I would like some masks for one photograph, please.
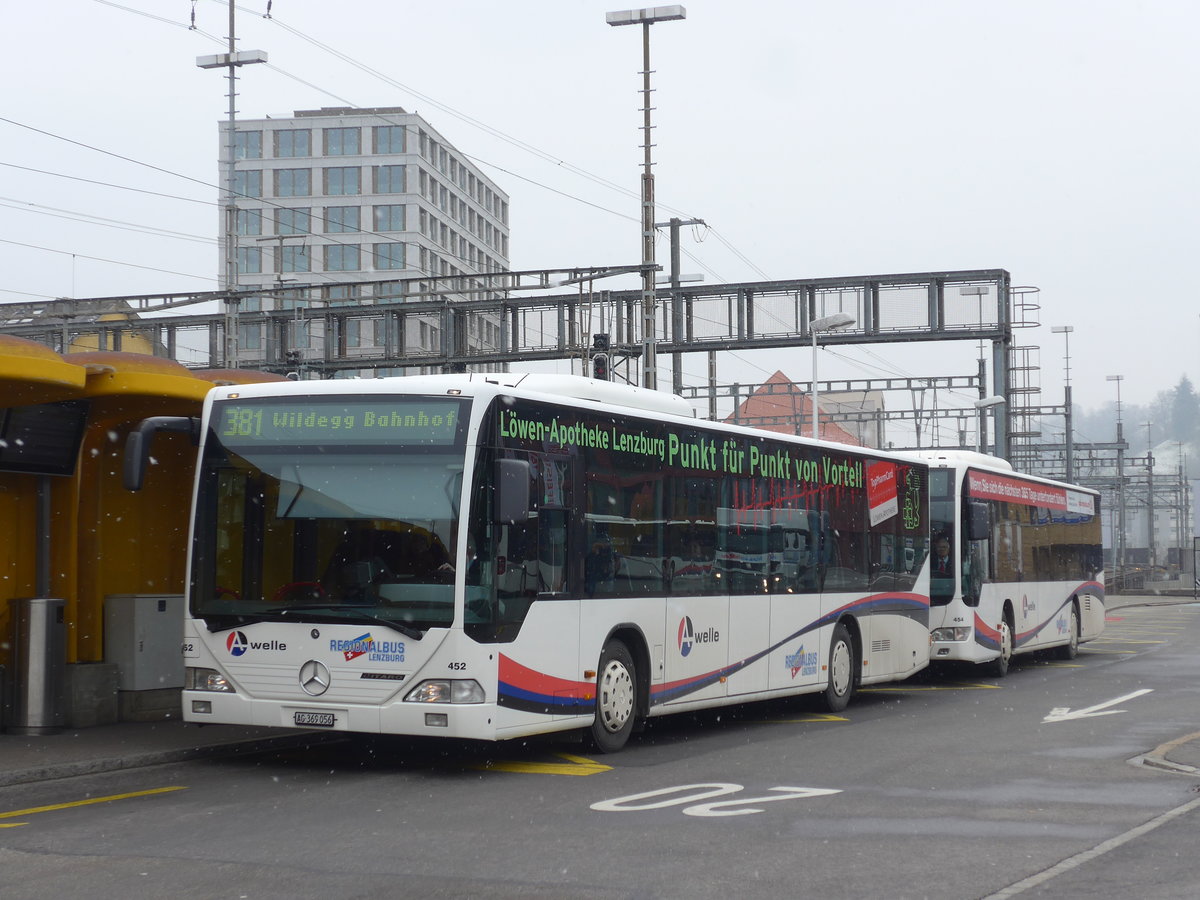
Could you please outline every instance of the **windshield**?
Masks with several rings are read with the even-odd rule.
[[[192,570],[191,612],[217,630],[255,620],[374,621],[411,633],[452,623],[454,615],[454,546],[458,528],[464,457],[459,400],[384,397],[376,399],[306,398],[304,405],[243,402],[215,409],[203,459]],[[419,421],[423,426],[408,433],[393,429],[387,442],[364,430],[364,423]],[[441,424],[430,430],[428,413],[440,409]],[[327,431],[336,419],[340,434]]]

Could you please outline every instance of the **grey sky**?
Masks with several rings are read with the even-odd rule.
[[[687,20],[654,26],[658,216],[699,216],[754,266],[747,265],[714,234],[685,242],[685,271],[705,271],[707,282],[1003,267],[1021,284],[1040,287],[1042,327],[1018,336],[1040,346],[1044,403],[1061,402],[1063,343],[1048,326],[1071,324],[1072,379],[1077,402],[1094,408],[1116,396],[1107,374],[1124,373],[1123,400],[1143,403],[1185,374],[1200,384],[1200,315],[1189,295],[1196,240],[1200,5],[1180,0],[1076,0],[791,2],[691,0]],[[351,0],[273,0],[271,20],[262,18],[267,0],[244,0],[238,15],[239,48],[267,50],[272,65],[244,69],[238,107],[247,118],[333,105],[398,105],[421,113],[511,195],[512,263],[516,269],[639,262],[638,222],[640,39],[638,29],[608,27],[603,12],[623,4],[588,0],[459,0],[430,4]],[[0,301],[216,288],[217,126],[226,109],[224,77],[194,67],[196,55],[219,52],[227,27],[226,0],[197,0],[193,32],[189,0],[64,0],[10,5],[3,118],[185,175],[185,181],[1,121]],[[850,348],[822,356],[822,378],[972,373],[973,343],[908,348]],[[799,352],[745,355],[722,363],[722,380],[760,380],[778,368],[806,381],[810,357]],[[61,209],[197,236],[186,240],[73,222],[47,213]],[[30,172],[17,165],[207,202],[153,197]],[[457,112],[540,150],[533,153],[465,121]],[[323,44],[388,77],[366,73],[318,45]],[[623,193],[577,174],[578,169],[623,187]],[[699,384],[704,361],[697,355],[688,380]],[[120,266],[84,257],[102,257],[167,271]]]

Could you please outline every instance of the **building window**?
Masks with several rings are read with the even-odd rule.
[[[357,300],[359,293],[357,285],[335,285],[326,289],[325,293],[330,305],[357,305]]]
[[[311,272],[311,263],[308,248],[302,245],[286,245],[282,246],[281,265],[281,271],[286,273],[291,272]]]
[[[360,270],[360,249],[358,244],[351,245],[329,245],[325,247],[325,271],[355,271]]]
[[[373,167],[374,179],[374,192],[379,194],[396,193],[401,193],[405,191],[405,167],[401,165],[386,165]]]
[[[374,269],[379,270],[396,270],[405,268],[405,244],[397,242],[392,243],[379,243],[374,245]]]
[[[401,284],[384,284],[382,285],[377,285],[374,290],[375,304],[403,302],[405,285]]]
[[[254,236],[262,234],[262,211],[258,209],[238,209],[236,214],[237,216],[237,224],[236,233],[239,235],[252,235]]]
[[[274,172],[275,197],[311,196],[311,169],[279,169]]]
[[[337,233],[356,232],[360,231],[360,207],[325,207],[325,233]]]
[[[374,150],[375,154],[396,154],[405,152],[405,126],[393,125],[377,126],[373,127]]]
[[[262,270],[262,252],[260,247],[239,247],[237,250],[237,268],[239,274],[261,274]]]
[[[282,235],[295,234],[306,234],[311,233],[311,215],[309,209],[293,208],[295,209],[278,209],[276,215],[276,234]]]
[[[235,159],[262,159],[262,131],[238,131],[235,136]]]
[[[390,205],[374,205],[374,230],[379,232],[398,231],[405,231],[405,206],[401,204],[394,204]]]
[[[240,349],[249,350],[257,350],[262,348],[262,325],[238,324],[238,341]],[[241,300],[240,309],[241,313],[258,313],[262,308],[261,297],[246,297]]]
[[[274,131],[274,142],[275,156],[280,158],[307,157],[311,156],[311,131],[307,129],[292,129]]]
[[[332,167],[324,169],[324,193],[331,196],[338,195],[357,195],[361,193],[361,187],[360,183],[361,173],[359,167]]]
[[[236,197],[262,198],[262,170],[240,170],[235,172],[233,189]]]
[[[356,127],[324,128],[324,152],[326,156],[351,155],[357,155],[361,153],[360,129]]]

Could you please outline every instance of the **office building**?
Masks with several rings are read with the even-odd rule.
[[[297,310],[295,321],[256,325],[240,321],[234,353],[241,362],[318,356],[334,341],[338,355],[380,358],[385,344],[401,355],[435,352],[442,346],[441,324],[434,316],[411,321],[399,343],[385,340],[386,317],[337,317],[339,334],[326,334],[327,323],[310,310],[404,302],[430,297],[489,297],[471,293],[473,275],[509,270],[509,197],[421,117],[398,107],[382,108],[331,108],[296,111],[292,117],[239,120],[234,141],[237,279],[239,288],[314,285],[313,289],[243,299],[238,305],[239,316],[263,310]],[[494,316],[469,316],[466,346],[488,348],[498,346],[500,324]],[[230,151],[227,126],[221,125],[221,171],[224,178]],[[386,279],[418,279],[397,283],[370,283]],[[224,272],[226,245],[222,243],[221,261]]]

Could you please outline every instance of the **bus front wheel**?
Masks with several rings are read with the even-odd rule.
[[[853,693],[855,677],[855,654],[853,642],[849,631],[844,624],[840,623],[835,626],[831,641],[828,666],[828,683],[822,695],[823,704],[829,712],[840,712],[848,706]]]
[[[999,643],[1000,655],[993,660],[990,665],[991,674],[996,677],[1003,677],[1008,673],[1013,650],[1013,632],[1006,615],[1001,621],[999,628]]]
[[[617,640],[607,642],[601,655],[597,677],[596,694],[596,716],[590,730],[590,742],[599,752],[610,753],[618,751],[626,744],[634,726],[636,703],[636,671],[632,656],[625,644]]]

